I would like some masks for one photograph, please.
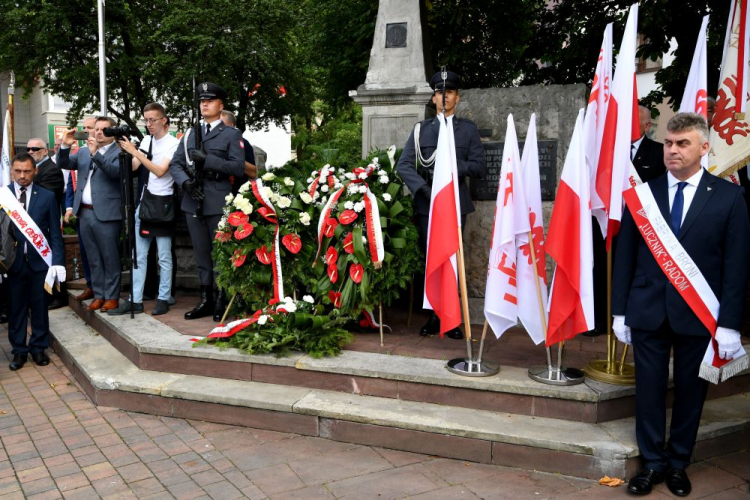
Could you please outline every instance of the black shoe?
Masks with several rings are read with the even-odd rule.
[[[151,314],[155,316],[157,315],[161,315],[165,314],[170,311],[169,310],[169,305],[167,301],[157,299],[156,304]]]
[[[464,338],[464,336],[460,328],[455,328],[445,333],[445,336],[452,339],[460,340]]]
[[[5,313],[0,313],[0,324],[4,324],[8,322],[8,315]]]
[[[675,496],[686,496],[690,494],[692,488],[691,483],[684,469],[673,468],[668,470],[665,476],[665,480],[668,488]]]
[[[43,350],[40,352],[31,352],[31,356],[36,365],[41,366],[45,366],[50,363],[50,359]]]
[[[661,473],[648,468],[644,468],[629,480],[627,489],[630,493],[638,495],[645,495],[651,493],[654,486],[664,481]]]
[[[602,331],[597,328],[594,329],[589,331],[587,331],[582,333],[583,336],[592,338],[601,335]]]
[[[219,290],[216,295],[216,301],[214,307],[213,317],[213,321],[217,322],[221,321],[226,309],[226,297],[225,293],[221,290]]]
[[[439,333],[440,329],[440,321],[438,317],[435,313],[432,313],[430,317],[420,331],[420,336],[426,336],[433,335]]]
[[[27,354],[14,354],[13,359],[9,365],[9,369],[13,371],[19,370],[23,367],[27,360]]]
[[[106,311],[107,315],[116,316],[130,314],[131,310],[131,302],[128,300],[122,302],[117,308]],[[133,311],[136,315],[144,312],[144,306],[142,302],[140,303],[133,303]]]
[[[196,319],[213,315],[213,291],[211,286],[201,286],[200,297],[200,301],[192,310],[185,313],[184,318],[188,320]]]
[[[48,310],[53,310],[58,309],[64,307],[68,305],[67,302],[61,299],[54,299],[48,306]]]

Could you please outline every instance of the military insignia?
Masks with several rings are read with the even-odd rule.
[[[711,191],[712,189],[709,185],[707,188],[708,191]]]
[[[243,149],[244,149],[244,142],[245,141],[241,140],[239,142],[240,147]]]
[[[204,92],[208,90],[208,86],[207,83],[204,83],[203,86],[203,90]]]

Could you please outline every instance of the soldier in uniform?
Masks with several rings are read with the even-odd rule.
[[[194,128],[182,138],[169,166],[169,171],[177,185],[182,187],[181,209],[186,214],[187,224],[193,246],[201,286],[199,303],[192,310],[185,313],[185,319],[196,319],[214,314],[214,321],[219,321],[226,307],[223,294],[217,292],[214,304],[214,265],[211,254],[215,232],[222,215],[226,197],[231,191],[230,177],[238,178],[244,174],[244,144],[240,131],[225,125],[220,118],[227,95],[226,91],[217,85],[210,83],[200,83],[197,90],[200,99],[202,143],[201,149],[196,149],[196,136]],[[203,181],[200,185],[194,174],[202,168]]]
[[[414,199],[414,209],[419,231],[419,245],[426,253],[426,248],[434,164],[440,126],[439,120],[443,118],[443,93],[445,93],[445,115],[448,120],[448,125],[453,127],[455,142],[462,226],[465,224],[467,214],[475,211],[465,178],[482,178],[485,174],[485,164],[484,153],[477,127],[471,120],[456,117],[455,113],[459,100],[460,76],[447,70],[445,80],[440,71],[430,79],[430,86],[434,91],[432,100],[439,114],[435,117],[418,123],[406,142],[397,166],[397,171],[413,195]],[[433,312],[430,318],[420,331],[420,335],[425,336],[438,333],[440,325],[438,317]],[[449,331],[446,335],[454,339],[462,339],[463,335],[459,328]]]

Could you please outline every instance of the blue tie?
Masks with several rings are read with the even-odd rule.
[[[676,192],[671,211],[671,220],[673,231],[676,235],[679,234],[679,230],[681,225],[683,212],[684,200],[683,190],[687,184],[687,182],[679,182],[677,185],[677,192]]]

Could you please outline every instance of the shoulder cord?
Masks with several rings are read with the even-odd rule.
[[[434,166],[437,150],[437,148],[430,157],[426,159],[422,156],[421,152],[419,139],[420,135],[421,123],[416,123],[414,131],[414,138],[415,144],[414,144],[417,161],[416,167],[421,164],[424,167],[428,168]]]
[[[189,127],[186,131],[183,137],[184,152],[185,154],[186,164],[191,167],[193,167],[193,162],[190,157],[188,153],[188,142],[190,134],[192,131],[192,127]]]

